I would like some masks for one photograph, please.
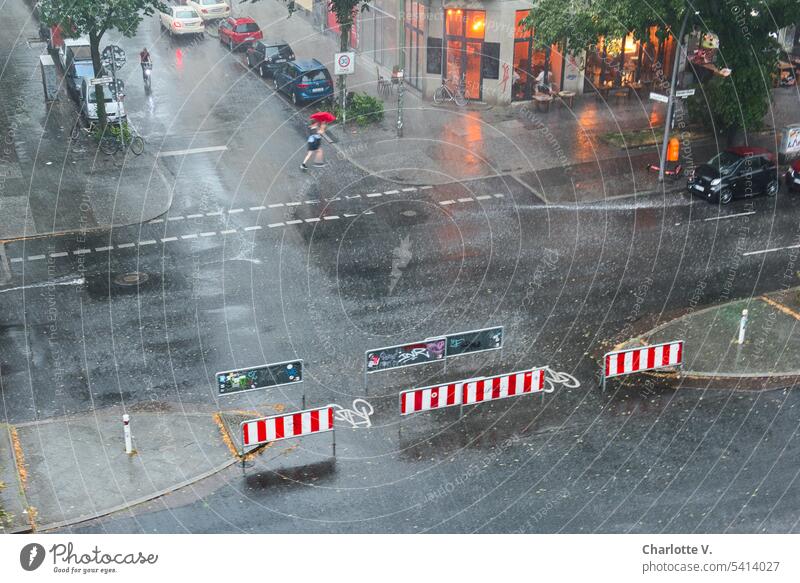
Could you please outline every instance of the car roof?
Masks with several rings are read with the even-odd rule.
[[[276,46],[288,46],[288,42],[281,40],[261,40],[260,42],[265,46],[269,47]]]
[[[240,17],[236,18],[230,17],[229,20],[233,22],[235,24],[245,24],[252,23],[256,24],[255,20],[253,18],[249,17]]]
[[[64,39],[64,43],[63,43],[65,47],[70,46],[82,46],[84,45],[89,46],[90,44],[88,38],[84,37],[80,37],[78,38],[70,38]]]
[[[302,71],[307,71],[319,69],[325,69],[324,65],[315,59],[305,59],[293,61],[295,66]]]
[[[74,62],[75,61],[93,60],[92,59],[90,46],[79,45],[70,47]]]
[[[763,155],[771,158],[775,157],[771,151],[761,147],[753,146],[739,146],[737,147],[726,148],[726,151],[742,157],[755,156],[759,156]]]

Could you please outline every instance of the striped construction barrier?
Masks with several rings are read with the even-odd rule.
[[[309,435],[334,431],[334,404],[321,407],[245,421],[240,424],[243,447],[251,447],[270,442]]]
[[[544,391],[544,369],[537,368],[491,377],[484,377],[440,385],[412,389],[400,392],[400,410],[401,416],[448,407],[474,404]]]
[[[605,354],[604,361],[603,388],[605,389],[605,384],[607,379],[634,373],[669,367],[682,366],[683,360],[683,340],[610,352]]]

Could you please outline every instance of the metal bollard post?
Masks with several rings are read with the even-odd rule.
[[[127,414],[123,414],[123,425],[125,445],[126,454],[132,454],[133,450],[132,445],[132,441],[130,423],[130,416]]]
[[[741,346],[744,342],[746,329],[748,318],[748,309],[743,309],[739,327],[739,330],[737,343]]]

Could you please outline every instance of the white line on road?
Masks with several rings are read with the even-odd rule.
[[[403,187],[402,192],[413,192],[417,190],[417,188],[415,187],[410,187],[406,188],[404,188]]]
[[[45,258],[45,255],[35,255],[33,256],[29,256],[28,259],[29,261],[40,260]]]
[[[455,201],[453,200],[447,200],[443,201],[440,201],[440,205],[446,206],[447,205],[455,204]]]
[[[321,220],[320,218],[316,217],[315,218],[311,218],[305,219],[305,222],[309,223],[318,222]]]
[[[326,220],[335,220],[341,218],[337,215],[331,215],[329,216],[324,216],[323,218]]]
[[[106,246],[102,247],[99,247],[94,250],[97,252],[104,252],[113,250],[115,248],[112,246]]]
[[[430,185],[426,185],[424,186],[419,187],[419,190],[426,190],[431,189],[434,187]]]
[[[299,224],[303,222],[302,220],[292,220],[290,221],[286,221],[285,225],[290,225]]]
[[[216,234],[216,232],[204,232],[199,234],[202,237],[206,237],[215,236]]]
[[[242,208],[238,208],[236,209],[232,209],[227,212],[230,214],[234,214],[243,212],[245,210]]]
[[[253,207],[249,207],[249,210],[252,211],[259,211],[264,210],[267,208],[264,206],[257,206]]]
[[[201,218],[204,216],[201,212],[200,214],[195,214],[187,215],[186,218],[188,219]]]
[[[243,230],[247,231],[249,231],[260,230],[262,227],[260,225],[257,225],[253,226],[247,227]]]
[[[497,198],[504,198],[504,195],[502,194],[494,194],[494,197]]]
[[[727,215],[722,215],[713,217],[705,218],[704,221],[708,221],[723,220],[738,217],[752,215],[756,213],[756,211],[751,211],[745,212],[735,214]]]
[[[400,192],[397,190],[388,190],[390,191],[385,191],[384,194],[389,195],[393,194],[397,194]]]
[[[178,239],[178,238],[173,236],[173,237],[162,238],[161,241],[163,243],[177,241]]]
[[[350,199],[361,198],[361,195],[359,194],[355,194],[357,195],[345,195],[346,199]]]
[[[285,205],[282,203],[276,203],[268,205],[270,209],[271,208],[277,208],[282,207]]]
[[[182,235],[181,238],[184,239],[192,239],[197,238],[197,234],[190,234],[188,235]]]
[[[237,230],[235,229],[227,229],[229,230],[220,231],[220,234],[223,235],[232,234],[237,232]]]
[[[78,249],[73,251],[73,254],[76,255],[81,255],[91,253],[92,251],[91,249],[87,249],[83,248],[85,249]]]
[[[281,222],[277,222],[279,223],[272,223],[267,225],[269,229],[270,228],[274,228],[278,227],[285,226],[285,223]]]
[[[136,245],[133,243],[121,243],[123,244],[118,244],[117,247],[118,249],[129,248],[133,247]]]
[[[287,207],[288,206],[297,206],[301,205],[301,202],[297,201],[292,201],[294,202],[289,202],[285,203]]]
[[[156,244],[156,241],[154,240],[147,240],[145,241],[141,241],[137,244],[141,247],[142,246],[152,245]]]
[[[224,145],[219,146],[214,146],[179,150],[160,152],[156,155],[159,157],[180,156],[185,155],[222,151],[226,151],[228,148]]]
[[[781,247],[761,250],[744,253],[743,256],[747,256],[763,254],[784,250],[800,248],[800,244],[796,245]]]
[[[463,203],[468,202],[472,202],[474,199],[471,197],[465,197],[463,198],[459,198],[458,201],[459,202]]]
[[[10,262],[14,263],[19,262],[21,262],[25,259],[21,257],[16,257],[18,258],[12,258],[11,257]]]
[[[57,252],[55,253],[51,253],[50,256],[52,258],[63,257],[68,256],[68,252]],[[110,249],[111,249],[111,247],[107,248]],[[98,251],[100,250],[99,248]]]
[[[481,196],[476,196],[475,199],[476,200],[480,201],[489,199],[493,198],[489,195],[479,195]]]
[[[152,224],[158,223],[162,223],[163,221],[163,219],[155,219],[150,221],[148,221]]]
[[[206,216],[221,216],[223,213],[223,211],[214,211],[216,212],[212,212],[206,213]]]
[[[185,217],[183,216],[174,216],[172,217],[168,217],[168,221],[173,221],[184,220]]]
[[[383,193],[371,193],[364,195],[369,198],[375,197],[379,197],[383,195]]]
[[[308,200],[304,202],[306,203],[304,204],[310,205],[317,204],[321,201],[317,200]]]

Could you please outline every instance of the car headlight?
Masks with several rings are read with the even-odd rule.
[[[713,187],[719,186],[721,183],[721,178],[716,178],[711,181],[710,185]]]

